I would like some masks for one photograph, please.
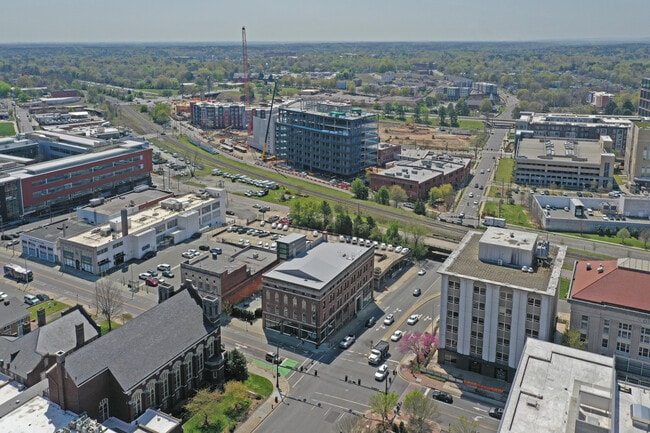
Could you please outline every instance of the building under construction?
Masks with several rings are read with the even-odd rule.
[[[363,173],[366,168],[377,165],[377,150],[379,139],[377,115],[373,113],[365,113],[359,108],[353,108],[347,104],[341,104],[328,101],[302,100],[299,107],[282,107],[279,111],[279,118],[276,124],[276,135],[275,140],[277,158],[285,160],[296,169],[345,178],[351,178]]]

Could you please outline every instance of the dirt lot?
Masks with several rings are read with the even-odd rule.
[[[416,145],[422,148],[426,148],[453,151],[472,151],[471,136],[459,135],[452,135],[445,131],[441,131],[437,128],[411,125],[400,124],[389,122],[379,122],[379,129],[380,141],[390,143],[412,145]]]

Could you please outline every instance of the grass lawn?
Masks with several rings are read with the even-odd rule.
[[[507,223],[529,228],[537,228],[536,224],[530,219],[526,207],[519,205],[511,205],[504,203],[501,206],[501,212],[499,215],[499,203],[494,201],[487,201],[489,202],[484,202],[482,210],[484,214],[505,218]]]
[[[42,308],[46,309],[45,310],[46,317],[56,312],[70,308],[70,306],[64,303],[54,300],[49,301],[40,303],[36,305],[29,307],[28,309],[30,312],[30,320],[37,320],[37,311]]]
[[[267,379],[261,376],[253,374],[249,374],[248,379],[244,383],[251,391],[261,395],[264,397],[269,397],[273,391],[273,384]]]
[[[244,419],[248,413],[253,401],[250,395],[243,398],[238,396],[234,393],[224,392],[226,393],[215,392],[215,398],[202,408],[205,413],[199,413],[195,415],[183,424],[183,431],[187,433],[196,432],[206,433],[204,432],[217,433],[224,431],[228,431],[229,426],[233,425]],[[266,378],[249,373],[249,377],[244,384],[250,391],[258,395],[260,400],[271,395],[273,388],[273,384]],[[206,414],[211,426],[202,426]]]
[[[510,183],[514,181],[513,175],[514,171],[515,160],[510,158],[501,158],[499,161],[494,178],[494,181],[497,182]]]
[[[480,130],[484,129],[483,128],[483,121],[481,120],[460,120],[458,121],[460,129]]]
[[[600,235],[596,233],[563,233],[566,235],[597,241],[620,245],[624,245],[629,247],[641,249],[645,249],[644,242],[638,239],[630,237],[623,242],[621,242],[621,238],[617,237],[615,233],[609,236],[605,235]]]
[[[575,263],[574,262],[570,262],[567,260],[566,259],[563,263],[562,268],[564,270],[568,270],[573,271]]]
[[[101,329],[101,335],[104,335],[108,333],[108,322],[104,320],[104,321],[97,323],[100,325]],[[112,330],[114,330],[122,326],[122,324],[114,321],[111,321],[112,325]]]
[[[0,137],[4,137],[15,136],[16,132],[13,123],[9,122],[0,122]]]
[[[570,286],[571,280],[567,278],[561,277],[560,280],[560,286],[559,299],[567,299],[568,293]]]

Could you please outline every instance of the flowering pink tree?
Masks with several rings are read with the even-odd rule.
[[[417,366],[421,365],[430,354],[434,348],[437,348],[438,342],[436,335],[426,332],[414,332],[405,334],[398,344],[398,349],[401,354],[411,353],[415,354]]]

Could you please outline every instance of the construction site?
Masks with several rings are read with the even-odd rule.
[[[443,128],[392,122],[379,122],[379,134],[381,142],[402,145],[416,146],[421,148],[454,153],[473,151],[472,137],[469,133],[463,134],[453,134]]]

